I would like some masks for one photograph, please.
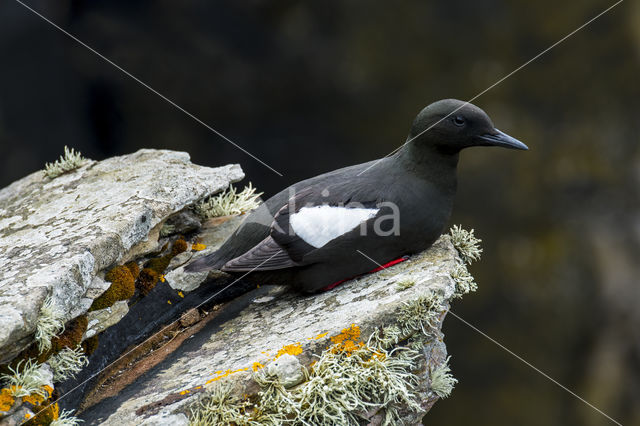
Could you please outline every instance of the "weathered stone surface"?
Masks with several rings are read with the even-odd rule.
[[[364,343],[378,327],[398,325],[399,313],[405,305],[435,291],[445,295],[444,309],[439,320],[439,326],[449,305],[447,299],[454,295],[455,283],[450,275],[459,260],[449,238],[444,236],[430,249],[386,270],[351,280],[331,291],[310,296],[293,293],[284,287],[258,288],[225,305],[203,329],[184,343],[172,356],[144,375],[117,395],[89,408],[80,415],[89,424],[114,424],[129,425],[160,421],[168,416],[186,413],[198,394],[225,379],[240,394],[255,395],[260,389],[252,377],[254,368],[270,368],[282,375],[292,385],[300,379],[293,373],[293,369],[272,364],[279,352],[288,354],[301,365],[308,367],[318,354],[332,344],[330,338],[355,323],[359,327]],[[418,424],[423,415],[438,398],[430,390],[429,372],[446,360],[446,351],[440,335],[422,344],[422,369],[420,374],[421,412],[406,413],[405,419],[408,424]],[[414,280],[415,285],[401,290],[395,283],[406,279]],[[370,421],[374,424],[381,420],[381,413],[370,413]]]
[[[43,172],[36,172],[0,190],[0,362],[12,357],[29,342],[28,336],[34,332],[43,300],[49,295],[67,320],[80,313],[77,307],[90,288],[92,298],[101,288],[93,282],[96,274],[119,261],[126,260],[140,246],[139,253],[157,246],[158,225],[170,215],[208,195],[214,193],[243,178],[239,165],[229,165],[213,169],[192,164],[187,153],[155,150],[141,150],[133,154],[108,159],[100,162],[90,161],[79,169],[52,179],[45,177]],[[155,234],[148,238],[152,230]]]
[[[84,333],[83,340],[92,337],[117,323],[129,312],[128,303],[127,301],[116,301],[111,307],[87,313],[88,325],[86,332]]]

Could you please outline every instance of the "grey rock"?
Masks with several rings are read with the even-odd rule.
[[[257,395],[260,389],[254,378],[254,369],[266,368],[291,386],[299,382],[302,365],[306,368],[332,343],[331,338],[355,323],[361,331],[360,339],[364,342],[379,328],[397,325],[402,307],[426,294],[436,291],[440,294],[454,295],[455,283],[450,275],[460,260],[448,237],[444,235],[431,249],[390,268],[349,281],[331,291],[310,296],[297,294],[284,287],[260,287],[224,305],[202,330],[189,339],[166,360],[137,380],[134,386],[136,392],[127,392],[94,405],[80,415],[87,421],[99,418],[104,420],[91,424],[112,424],[133,425],[148,421],[158,421],[169,413],[188,413],[192,405],[197,403],[200,392],[223,383],[230,386],[238,397]],[[420,424],[422,418],[439,397],[430,392],[430,371],[445,361],[446,353],[442,333],[438,329],[431,339],[411,337],[403,344],[420,346],[421,358],[416,373],[419,378],[420,412],[402,406],[396,407],[407,424]],[[394,284],[401,278],[409,275],[417,281],[414,286],[401,290]],[[362,413],[374,424],[382,422],[384,412]],[[445,300],[438,328],[448,308],[448,300]],[[300,350],[287,351],[291,344]]]
[[[275,376],[278,380],[286,389],[301,383],[304,379],[303,368],[299,360],[295,356],[288,354],[284,354],[274,360],[269,362],[264,368],[265,373],[270,376]]]
[[[128,303],[127,301],[117,301],[110,307],[103,309],[90,312],[87,313],[88,325],[82,340],[92,337],[117,323],[129,312]]]
[[[243,178],[243,172],[237,164],[215,168],[202,167],[190,163],[188,153],[145,149],[129,155],[111,158],[100,162],[90,161],[77,170],[52,179],[45,177],[42,171],[34,173],[0,190],[0,363],[16,355],[30,341],[26,338],[34,332],[42,303],[50,295],[55,305],[64,315],[64,320],[69,320],[80,312],[76,307],[81,299],[99,292],[94,280],[98,272],[132,256],[131,251],[149,241],[150,230],[159,233],[158,226],[171,215]]]
[[[161,236],[164,236],[174,234],[182,234],[192,232],[201,229],[201,222],[198,216],[189,209],[186,210],[183,210],[171,216],[165,221],[161,230]]]

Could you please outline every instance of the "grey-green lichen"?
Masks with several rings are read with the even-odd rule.
[[[40,314],[38,318],[36,326],[35,338],[40,353],[42,353],[50,350],[53,337],[64,331],[64,321],[63,314],[54,304],[51,296],[48,296],[43,303],[40,309]]]
[[[300,424],[309,425],[358,425],[377,414],[382,414],[382,425],[398,425],[402,419],[397,407],[402,405],[416,411],[421,410],[418,389],[419,377],[413,372],[419,365],[420,352],[413,349],[401,347],[389,351],[365,345],[351,352],[336,351],[331,348],[324,351],[306,373],[308,379],[298,386],[286,390],[276,375],[270,375],[260,370],[254,374],[254,378],[261,388],[255,403],[241,400],[233,395],[230,389],[224,382],[218,383],[191,410],[190,425],[218,424],[259,425]]]
[[[30,359],[26,360],[21,360],[17,365],[15,369],[8,367],[12,374],[9,375],[5,374],[0,376],[0,381],[4,386],[13,390],[13,397],[22,397],[36,394],[44,397],[48,396],[44,387],[45,385],[49,384],[47,376],[43,371],[40,364]],[[24,367],[22,365],[24,361]]]
[[[60,416],[48,425],[51,426],[78,426],[83,420],[77,418],[72,415],[74,410],[64,410],[58,415]]]
[[[88,160],[82,156],[80,152],[75,152],[73,148],[69,149],[66,145],[64,148],[64,155],[53,163],[45,163],[45,174],[51,179],[78,168],[84,164]]]
[[[51,357],[47,361],[53,372],[53,380],[56,382],[68,379],[75,376],[75,374],[82,370],[84,366],[89,364],[88,358],[84,353],[84,351],[81,346],[78,346],[74,349],[66,347],[56,354]]]
[[[483,250],[480,246],[481,240],[474,236],[474,230],[468,231],[464,230],[461,226],[454,225],[450,230],[451,241],[459,253],[463,261],[467,264],[469,264],[480,259]]]
[[[473,277],[469,272],[465,264],[458,264],[454,270],[452,271],[451,276],[455,282],[456,288],[454,293],[454,297],[459,298],[466,294],[470,292],[475,292],[478,287]]]
[[[450,357],[448,357],[445,362],[439,365],[431,371],[431,390],[441,398],[445,398],[450,395],[455,385],[458,381],[452,376],[449,364]]]
[[[250,403],[245,401],[241,401],[232,391],[228,384],[224,382],[217,382],[215,386],[209,392],[199,399],[198,403],[191,408],[189,425],[194,426],[225,425],[234,424],[239,426],[252,424],[250,416],[247,412]]]
[[[419,332],[428,337],[432,336],[437,330],[441,315],[447,308],[443,305],[444,297],[438,292],[432,292],[421,295],[416,299],[409,302],[405,302],[400,309],[397,319],[398,324],[402,332],[403,336],[407,337],[414,334],[415,332]]]
[[[209,197],[198,204],[194,208],[195,213],[203,219],[222,216],[241,214],[259,207],[259,197],[264,193],[256,193],[250,182],[241,192],[237,192],[235,187],[231,184],[228,189],[222,193],[215,196]]]

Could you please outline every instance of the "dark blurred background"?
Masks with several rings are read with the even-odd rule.
[[[0,188],[58,158],[66,144],[95,160],[127,153],[146,147],[188,151],[196,163],[212,166],[240,162],[249,179],[268,196],[298,180],[340,167],[381,157],[403,142],[416,112],[439,98],[469,99],[613,3],[601,0],[575,2],[503,0],[408,1],[396,3],[361,1],[146,1],[32,0],[27,3],[284,174],[279,177],[11,0],[0,3]],[[474,229],[484,241],[485,257],[471,268],[481,288],[453,306],[454,311],[624,424],[640,424],[640,148],[640,3],[628,0],[474,102],[489,113],[498,127],[530,145],[529,153],[492,149],[468,150],[462,154],[458,197],[452,222]],[[609,425],[604,417],[451,317],[444,326],[454,374],[460,381],[451,397],[436,404],[425,423],[439,425]]]

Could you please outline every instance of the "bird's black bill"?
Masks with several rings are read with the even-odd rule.
[[[484,145],[497,146],[513,149],[524,150],[528,150],[528,147],[522,142],[497,129],[494,129],[494,133],[478,136],[478,138],[482,140]]]

